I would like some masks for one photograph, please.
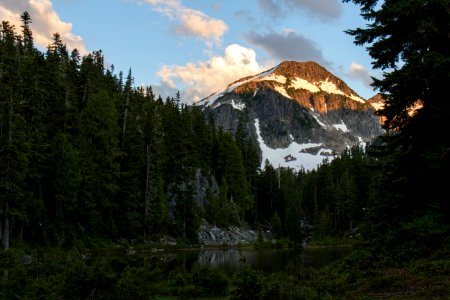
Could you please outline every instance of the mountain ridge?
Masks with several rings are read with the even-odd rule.
[[[235,133],[240,122],[248,137],[258,144],[261,151],[261,167],[266,159],[273,164],[297,168],[312,169],[325,159],[350,147],[360,144],[364,145],[382,132],[378,119],[374,114],[375,109],[372,104],[362,98],[342,80],[315,62],[302,62],[286,61],[271,69],[253,76],[245,77],[231,83],[221,90],[197,102],[195,106],[201,107],[207,116],[214,119],[217,126]]]
[[[367,101],[361,97],[342,80],[317,63],[310,61],[304,62],[288,61],[284,61],[275,67],[255,75],[244,77],[228,84],[226,88],[216,92],[205,98],[197,102],[195,105],[211,104],[225,93],[233,91],[242,94],[252,92],[256,92],[259,88],[268,89],[266,88],[275,89],[288,98],[298,101],[302,105],[308,108],[308,103],[301,101],[309,94],[314,94],[319,100],[321,95],[328,94],[340,101],[344,98],[350,99],[363,104],[367,107]],[[358,105],[352,102],[347,102],[346,106],[354,109]],[[321,105],[312,108],[322,110]]]

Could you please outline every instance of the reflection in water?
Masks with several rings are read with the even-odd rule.
[[[249,267],[260,270],[272,272],[281,271],[291,262],[295,260],[296,264],[300,266],[311,267],[322,267],[344,256],[350,250],[347,248],[326,248],[322,249],[292,250],[263,250],[257,251],[233,249],[204,250],[199,252],[197,262],[201,265],[214,268],[219,268],[223,269],[227,272],[232,273],[244,268]]]
[[[338,259],[343,257],[349,252],[350,248],[336,248],[305,249],[263,250],[218,249],[207,249],[200,251],[173,251],[153,253],[145,256],[147,261],[150,261],[169,272],[181,267],[186,270],[190,270],[196,265],[214,268],[219,268],[230,274],[248,267],[266,272],[275,272],[284,270],[290,263],[295,263],[295,267],[306,267],[319,268],[325,266]],[[136,256],[131,256],[136,259]]]

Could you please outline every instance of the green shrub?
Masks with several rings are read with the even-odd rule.
[[[262,288],[262,282],[263,276],[261,272],[247,268],[235,274],[234,283],[234,291],[232,297],[233,300],[259,299],[259,294]]]
[[[193,270],[192,278],[193,276],[193,282],[200,290],[200,294],[207,297],[216,296],[223,296],[227,295],[228,291],[229,283],[228,276],[222,270],[218,269],[203,267],[198,267]]]

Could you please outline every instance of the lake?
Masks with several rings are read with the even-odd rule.
[[[195,265],[221,269],[230,274],[245,268],[250,268],[267,272],[275,272],[283,270],[290,262],[295,262],[297,266],[319,268],[327,265],[345,256],[350,251],[350,247],[327,247],[323,248],[297,249],[269,249],[259,250],[223,249],[209,249],[194,251],[178,251],[158,253],[155,258],[164,264],[166,268],[182,266],[189,270]]]
[[[236,287],[235,274],[244,269],[250,268],[262,272],[255,272],[270,279],[271,273],[283,270],[292,262],[296,271],[300,271],[304,268],[320,268],[346,255],[351,248],[333,247],[332,248],[275,250],[208,249],[200,250],[169,250],[135,251],[131,248],[126,252],[91,252],[81,253],[75,250],[67,252],[57,250],[37,252],[32,255],[18,255],[13,252],[0,258],[1,285],[0,294],[1,299],[46,299],[149,299],[156,295],[169,299],[182,299],[201,295],[208,296],[229,296],[233,291],[232,286]],[[264,277],[256,277],[243,271],[240,275],[250,280],[260,280]],[[277,281],[278,287],[282,289],[284,285]]]

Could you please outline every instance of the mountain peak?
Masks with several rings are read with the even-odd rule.
[[[282,74],[286,76],[298,76],[307,77],[311,75],[311,73],[325,77],[331,73],[319,64],[313,61],[307,61],[303,62],[297,61],[282,61],[276,68],[275,72],[278,74]]]
[[[370,103],[360,97],[343,81],[315,62],[284,61],[275,67],[259,74],[243,78],[230,84],[223,89],[196,103],[196,106],[201,106],[208,118],[213,118],[218,127],[235,132],[240,122],[245,132],[260,148],[262,168],[266,160],[274,166],[290,167],[298,170],[302,168],[309,169],[315,168],[324,158],[332,159],[334,154],[354,145],[364,144],[380,134],[381,128],[377,117],[373,114],[374,110]]]
[[[375,110],[379,110],[383,108],[385,103],[385,101],[384,97],[380,94],[379,93],[375,95],[367,100],[374,108]]]
[[[318,63],[311,61],[302,62],[294,61],[284,61],[278,65],[273,74],[281,75],[292,80],[298,79],[297,81],[305,82],[305,81],[318,87],[322,91],[327,93],[344,95],[352,99],[362,103],[365,101],[342,80],[334,75],[329,71]],[[316,89],[312,89],[315,91],[320,92]]]
[[[369,107],[368,103],[355,92],[342,80],[317,63],[312,61],[301,62],[295,61],[284,61],[275,67],[253,76],[244,77],[230,84],[223,89],[196,103],[196,105],[200,105],[209,106],[228,93],[245,94],[251,94],[256,95],[257,92],[263,90],[271,90],[280,94],[289,99],[293,100],[306,107],[323,112],[325,111],[326,107],[318,102],[324,102],[328,98],[333,98],[332,102],[337,106],[343,105],[350,108],[354,109],[358,107],[365,109]],[[307,99],[313,97],[320,100],[311,102]]]

